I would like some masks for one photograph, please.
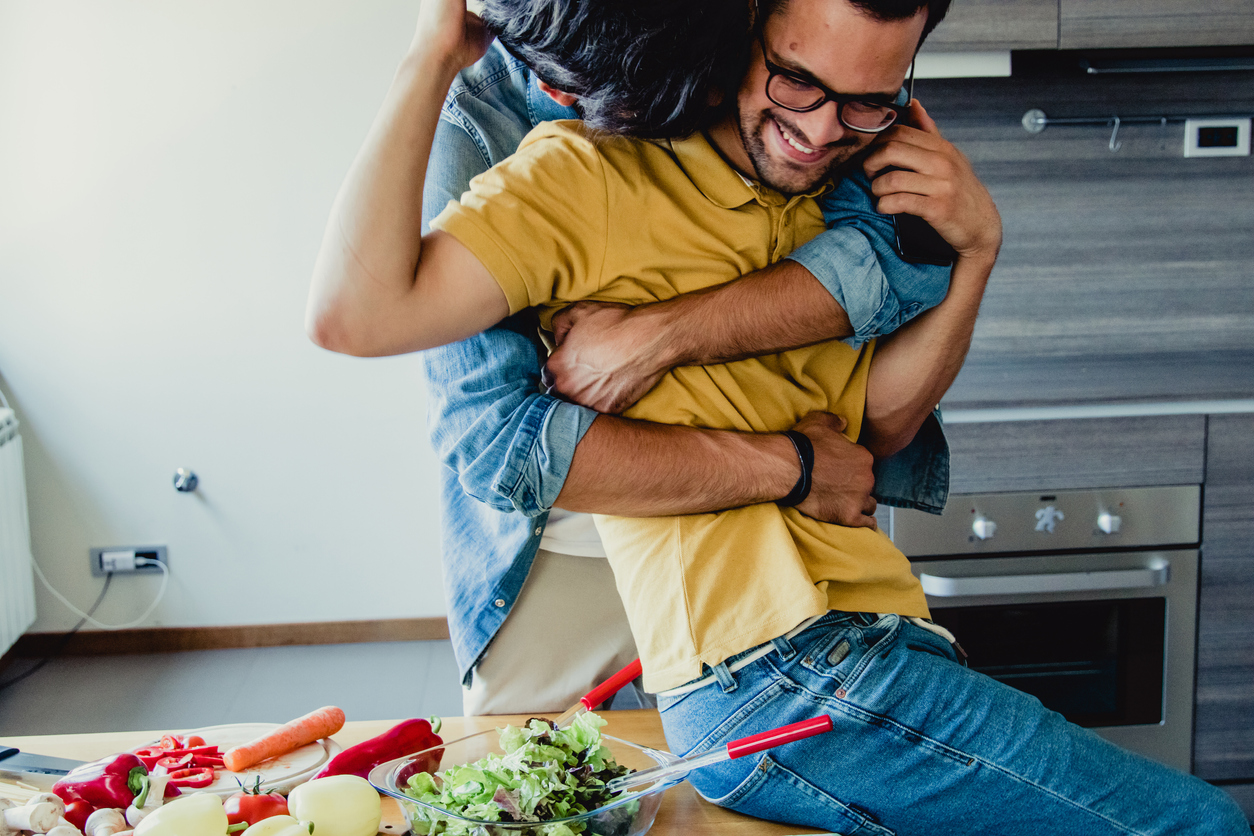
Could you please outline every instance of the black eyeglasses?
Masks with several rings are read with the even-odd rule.
[[[764,32],[758,31],[763,60],[769,74],[766,86],[767,97],[775,104],[793,112],[809,112],[817,109],[830,101],[836,101],[838,119],[846,128],[863,133],[878,133],[888,128],[906,115],[909,106],[837,93],[814,79],[802,76],[774,63],[768,58]],[[910,98],[913,98],[914,65],[912,61],[909,83]]]

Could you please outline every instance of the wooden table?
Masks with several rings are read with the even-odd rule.
[[[668,790],[651,833],[657,836],[773,836],[820,832],[795,826],[770,823],[724,810],[701,799],[688,783],[684,783]],[[4,743],[30,753],[90,761],[143,745],[169,730],[15,737],[5,736]],[[657,712],[652,709],[601,713],[609,722],[606,732],[620,738],[653,748],[666,749],[666,744]],[[527,720],[526,716],[495,716],[491,717],[445,717],[441,735],[446,740],[512,723],[516,725]],[[333,737],[341,746],[348,747],[383,732],[399,721],[352,721]]]

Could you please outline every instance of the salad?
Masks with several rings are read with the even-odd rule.
[[[584,814],[606,804],[612,796],[605,786],[610,780],[633,771],[617,763],[609,749],[602,744],[600,729],[608,722],[589,711],[577,716],[569,727],[558,729],[548,720],[533,717],[524,727],[507,726],[499,730],[501,755],[489,755],[473,763],[449,767],[434,774],[421,772],[409,777],[404,793],[412,798],[452,814],[481,823],[536,823],[535,828],[511,829],[512,834],[535,836],[573,836],[586,832],[586,821],[553,821]],[[472,836],[488,832],[484,825],[469,822],[417,805],[412,829],[416,834]],[[610,821],[598,821],[597,830],[605,836],[627,831],[639,805],[633,801],[607,812]]]

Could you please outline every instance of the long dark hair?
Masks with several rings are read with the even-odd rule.
[[[579,98],[578,110],[590,127],[607,132],[651,138],[683,137],[711,124],[733,100],[748,65],[753,17],[749,0],[486,0],[482,16],[504,46],[550,86]]]

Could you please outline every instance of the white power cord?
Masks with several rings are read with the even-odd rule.
[[[163,576],[159,590],[154,600],[145,612],[135,620],[124,624],[111,625],[100,622],[80,610],[63,595],[51,585],[36,561],[32,557],[32,566],[43,584],[55,597],[73,613],[95,627],[105,630],[129,629],[140,625],[150,616],[164,597],[168,585],[169,575],[168,567],[161,561],[146,557],[136,557],[134,566],[156,566],[162,571]]]

